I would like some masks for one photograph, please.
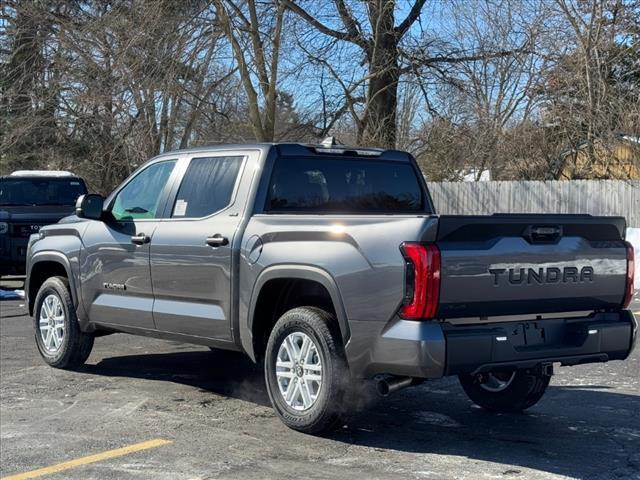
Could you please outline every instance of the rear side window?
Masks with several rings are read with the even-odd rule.
[[[408,163],[363,159],[319,158],[277,158],[269,187],[266,211],[277,212],[363,213],[404,213],[421,212],[425,211],[424,196],[414,168]]]
[[[193,158],[190,162],[179,189],[172,212],[172,218],[198,218],[207,216],[224,208],[230,204],[239,170],[244,156],[228,156],[226,157],[213,157]]]

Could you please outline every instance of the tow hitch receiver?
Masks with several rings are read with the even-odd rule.
[[[525,369],[524,371],[529,374],[547,376],[545,377],[550,377],[554,375],[553,363],[545,362],[546,363],[541,363],[536,366],[532,368]]]
[[[554,375],[554,372],[553,363],[540,363],[536,369],[536,373],[538,373],[544,376],[550,377]]]

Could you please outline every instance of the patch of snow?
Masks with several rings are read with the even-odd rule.
[[[446,415],[440,413],[427,411],[422,411],[415,414],[419,422],[429,424],[436,426],[457,428],[461,426],[457,421],[450,417]]]
[[[8,290],[0,289],[0,300],[6,300],[23,299],[24,297],[24,293],[22,290],[22,294],[18,293],[20,291],[16,290]]]

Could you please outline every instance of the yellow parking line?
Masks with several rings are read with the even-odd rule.
[[[139,451],[158,447],[172,443],[171,441],[162,439],[155,439],[111,450],[100,453],[79,458],[47,467],[42,468],[35,470],[6,477],[2,477],[0,480],[23,480],[36,478],[45,475],[53,474],[77,467],[137,452]]]

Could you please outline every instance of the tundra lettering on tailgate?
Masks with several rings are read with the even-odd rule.
[[[592,266],[585,266],[580,269],[570,266],[562,268],[554,267],[542,268],[529,268],[489,269],[489,273],[493,275],[494,282],[494,286],[499,286],[502,278],[502,284],[506,281],[511,285],[533,284],[564,283],[580,283],[593,282],[594,270]]]

